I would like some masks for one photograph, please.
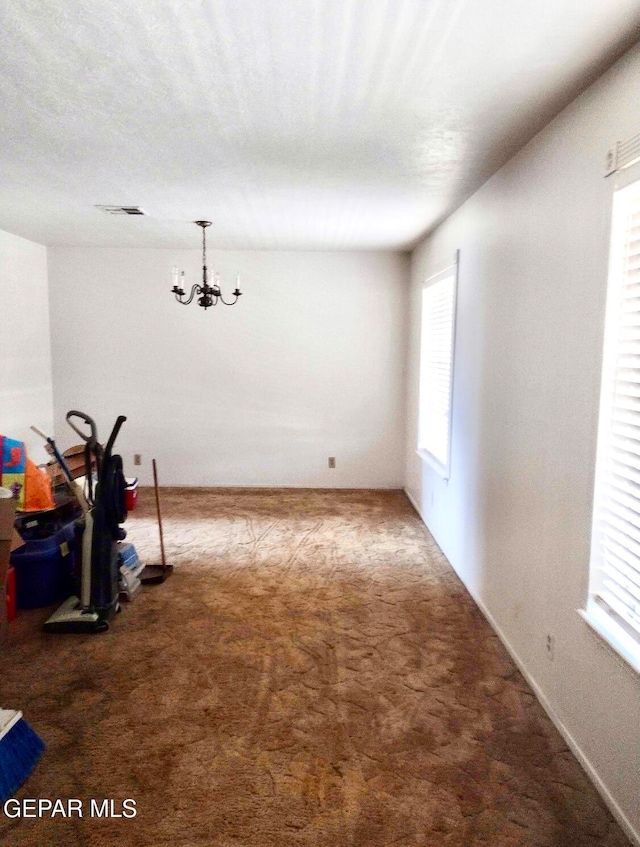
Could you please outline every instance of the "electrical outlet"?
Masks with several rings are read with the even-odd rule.
[[[554,661],[555,645],[555,638],[552,634],[547,634],[546,639],[546,645],[547,655],[550,661]]]
[[[332,469],[335,469],[336,465],[336,458],[334,457],[329,457],[328,460],[328,467]]]
[[[141,454],[137,453],[135,454],[134,455],[134,465],[136,466],[140,466],[141,464]]]

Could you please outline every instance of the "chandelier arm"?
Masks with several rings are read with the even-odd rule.
[[[225,301],[221,294],[220,293],[219,298],[223,304],[229,306],[235,305],[236,301],[237,303],[238,297],[240,295],[236,295],[234,300],[230,302]]]
[[[195,295],[201,293],[201,288],[198,284],[193,285],[188,299],[182,299],[183,295],[176,295],[176,300],[183,305],[189,305],[193,300]]]

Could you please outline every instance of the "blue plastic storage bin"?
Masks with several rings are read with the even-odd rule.
[[[118,542],[118,548],[119,564],[126,567],[131,571],[135,571],[139,569],[140,563],[136,550],[133,544],[129,542]]]
[[[64,526],[57,532],[47,538],[27,541],[24,545],[11,553],[10,561],[15,570],[17,605],[18,609],[28,609],[44,607],[60,601],[71,593],[72,577],[75,552],[75,530],[73,522]]]

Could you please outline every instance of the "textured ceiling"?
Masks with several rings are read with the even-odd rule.
[[[206,218],[215,222],[209,234],[211,247],[258,249],[405,249],[454,209],[584,87],[640,37],[640,0],[269,0],[139,0],[133,4],[86,0],[0,0],[0,228],[44,244],[197,247],[199,234],[189,221]],[[141,205],[149,218],[110,217],[94,208],[96,204]]]

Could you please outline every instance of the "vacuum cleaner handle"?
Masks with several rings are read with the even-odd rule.
[[[110,435],[104,452],[105,458],[111,457],[111,452],[116,439],[122,425],[127,420],[126,416],[119,415],[117,419]]]
[[[96,443],[97,441],[97,428],[94,420],[84,413],[76,410],[72,410],[66,413],[66,419],[71,427],[85,442]],[[79,418],[90,427],[90,434],[88,435],[72,422],[71,418]]]

